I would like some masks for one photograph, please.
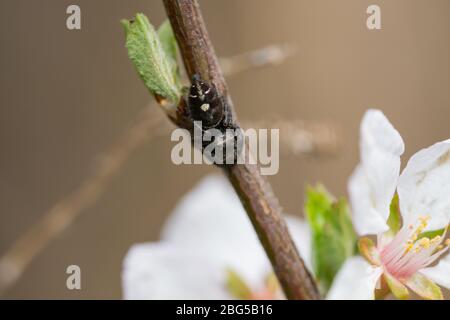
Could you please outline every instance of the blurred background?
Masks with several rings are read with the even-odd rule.
[[[371,107],[382,109],[402,135],[406,145],[405,162],[418,149],[450,137],[450,1],[399,0],[395,1],[335,0],[204,0],[199,2],[218,56],[227,57],[275,44],[291,44],[297,51],[278,65],[251,69],[229,77],[228,85],[241,121],[262,121],[275,118],[332,124],[338,128],[341,146],[330,154],[300,155],[287,149],[282,152],[279,173],[269,178],[286,212],[302,216],[304,186],[310,183],[322,182],[336,195],[345,195],[348,176],[358,162],[358,126],[364,111]],[[70,0],[1,0],[0,5],[0,257],[25,232],[37,224],[57,202],[69,195],[95,173],[105,151],[139,119],[151,100],[127,56],[120,19],[130,18],[137,12],[144,12],[156,26],[165,19],[164,8],[160,0]],[[171,143],[169,132],[158,129],[166,122],[164,118],[130,154],[125,155],[119,171],[102,186],[102,191],[72,224],[38,254],[15,284],[3,294],[2,298],[121,298],[120,272],[123,258],[131,244],[157,240],[160,228],[180,197],[205,175],[217,170],[209,166],[174,166],[170,160]],[[80,265],[82,272],[82,290],[67,291],[65,269],[70,264]],[[366,9],[371,3],[381,6],[382,30],[370,31],[366,28]],[[81,7],[82,30],[71,31],[66,28],[66,7],[75,3]],[[161,116],[157,107],[153,106],[155,117]]]

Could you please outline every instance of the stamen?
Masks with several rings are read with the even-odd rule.
[[[401,259],[393,265],[389,266],[394,272],[397,276],[408,277],[418,270],[428,265],[434,261],[442,254],[442,250],[435,254],[433,254],[440,244],[442,240],[442,236],[437,236],[432,239],[427,238],[423,238],[416,242],[416,246],[414,250]]]
[[[407,228],[402,228],[398,233],[391,243],[386,246],[383,250],[381,254],[383,258],[383,262],[386,264],[391,264],[396,262],[403,256],[407,253],[414,248],[414,243],[417,239],[422,230],[426,227],[427,217],[419,217],[419,224],[415,229],[413,224],[409,224]],[[425,221],[425,226],[423,225]]]
[[[398,256],[400,253],[400,257],[402,255],[405,249],[403,245],[403,243],[405,243],[409,237],[410,233],[410,231],[409,227],[403,227],[397,234],[391,242],[386,247],[381,250],[381,256],[383,260],[384,263],[387,263],[394,259],[393,258]]]
[[[437,242],[441,242],[441,237],[442,236],[439,235],[435,236],[432,240],[431,238],[431,243],[433,244]]]
[[[414,242],[412,240],[408,240],[407,244],[405,246],[405,252],[409,252],[414,246]]]
[[[433,238],[425,237],[418,238],[427,227],[430,216],[419,216],[415,223],[406,225],[401,229],[390,243],[382,249],[380,254],[382,262],[386,270],[397,277],[402,278],[408,278],[418,270],[432,263],[450,247],[450,239],[445,240],[445,246],[441,245],[443,237],[438,235]]]
[[[449,247],[444,247],[444,249],[438,251],[429,257],[420,267],[421,268],[427,267],[427,266],[431,264],[442,255],[448,251]]]
[[[426,227],[430,218],[429,216],[419,216],[418,221],[419,219],[419,224],[415,230],[414,229],[413,225],[409,225],[409,230],[414,230],[407,241],[407,245],[405,247],[405,253],[409,252],[413,247],[418,237]],[[427,238],[423,238],[419,240],[419,247],[415,248],[416,252],[420,251],[422,246],[423,247],[429,246],[429,241],[431,241]]]

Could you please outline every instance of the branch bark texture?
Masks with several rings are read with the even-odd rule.
[[[285,222],[282,216],[282,209],[268,182],[261,174],[257,165],[243,164],[237,164],[223,168],[242,202],[264,248],[271,262],[275,272],[288,299],[319,299],[318,291],[315,283],[300,257],[289,233]],[[233,121],[237,122],[232,103],[220,66],[207,32],[197,0],[163,0],[166,10],[174,31],[188,75],[200,74],[201,78],[207,80],[215,86],[217,90],[227,101],[233,115]]]

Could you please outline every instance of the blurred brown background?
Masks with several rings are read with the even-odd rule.
[[[358,126],[363,113],[369,106],[382,109],[404,137],[407,148],[404,161],[418,149],[450,136],[450,2],[446,0],[399,0],[395,1],[335,0],[320,1],[316,0],[202,0],[201,7],[216,50],[220,56],[227,56],[277,43],[295,43],[299,52],[279,66],[254,70],[229,79],[230,90],[241,119],[262,119],[275,114],[279,117],[334,121],[343,128],[343,145],[337,158],[311,158],[286,155],[281,158],[279,174],[269,179],[287,212],[302,215],[304,184],[321,181],[336,195],[345,194],[347,178],[358,161]],[[124,130],[148,102],[150,98],[127,57],[119,19],[144,11],[157,26],[166,17],[160,0],[76,0],[43,0],[39,1],[1,0],[0,5],[0,122],[0,255],[57,201],[76,188],[83,179],[90,174],[99,154]],[[171,141],[167,135],[152,140],[134,153],[100,199],[37,257],[19,281],[4,297],[9,298],[121,298],[120,275],[122,259],[132,243],[157,240],[160,227],[178,199],[201,177],[215,169],[204,166],[174,166],[170,160]],[[82,9],[82,31],[66,30],[66,7],[74,2]],[[371,3],[380,5],[382,12],[382,31],[369,31],[366,27],[366,9]],[[80,265],[82,272],[82,290],[67,291],[65,268],[71,264]]]

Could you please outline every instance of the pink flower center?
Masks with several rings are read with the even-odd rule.
[[[387,272],[396,278],[406,280],[419,270],[426,267],[432,263],[444,253],[448,250],[449,240],[445,241],[445,246],[441,245],[444,237],[437,235],[431,239],[427,237],[420,237],[421,234],[428,224],[429,217],[420,217],[415,224],[407,224],[403,226],[390,243],[383,248],[379,248],[381,264]]]

